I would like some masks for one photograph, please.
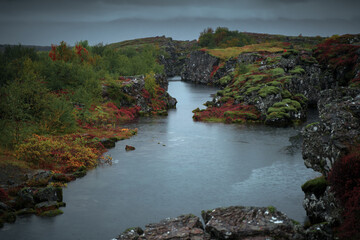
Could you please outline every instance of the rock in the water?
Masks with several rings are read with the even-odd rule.
[[[159,223],[151,224],[147,225],[143,233],[137,229],[131,229],[125,232],[116,239],[145,239],[150,240],[154,239],[161,240],[173,239],[182,240],[197,240],[210,239],[208,235],[206,234],[202,228],[202,225],[198,217],[191,215],[185,215],[175,218],[171,218],[163,220]]]
[[[260,239],[304,239],[303,234],[303,230],[284,214],[271,208],[247,207],[236,206],[236,207],[219,208],[202,213],[205,223],[205,230],[211,235],[211,239],[253,239],[251,240]]]
[[[128,145],[126,145],[125,150],[127,151],[131,151],[135,150],[135,147]]]

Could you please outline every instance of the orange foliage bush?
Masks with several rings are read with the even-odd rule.
[[[61,137],[50,137],[35,135],[28,139],[22,144],[20,144],[16,150],[16,157],[20,160],[26,161],[32,164],[33,167],[40,168],[49,169],[61,172],[66,172],[67,169],[71,169],[75,170],[83,165],[88,168],[92,168],[96,166],[98,157],[104,152],[104,148],[100,144],[99,140],[87,136],[73,135],[65,135]]]

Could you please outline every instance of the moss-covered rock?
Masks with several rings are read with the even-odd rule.
[[[314,179],[312,179],[303,184],[301,187],[304,193],[313,193],[318,197],[322,195],[326,189],[329,184],[328,183],[324,176],[321,176]]]

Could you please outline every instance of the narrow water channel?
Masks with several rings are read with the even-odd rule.
[[[42,218],[34,216],[19,218],[15,224],[7,224],[0,231],[0,239],[35,239],[39,240],[46,239],[58,240],[69,239],[106,240],[115,237],[127,228],[135,226],[143,227],[147,223],[156,222],[167,217],[175,217],[182,214],[191,213],[200,216],[200,211],[222,206],[240,205],[267,206],[271,205],[284,212],[290,217],[300,222],[305,220],[305,212],[302,206],[303,194],[300,186],[307,180],[316,176],[315,172],[305,168],[301,155],[301,149],[293,148],[289,152],[290,138],[297,135],[301,128],[272,128],[264,126],[251,126],[193,122],[191,111],[211,99],[210,94],[216,93],[216,89],[179,81],[170,81],[169,93],[178,100],[177,109],[169,111],[168,117],[143,118],[128,127],[137,127],[139,131],[137,136],[117,143],[116,147],[107,153],[113,157],[113,165],[98,167],[83,178],[70,183],[64,191],[64,201],[68,204],[63,210],[65,214],[52,218]],[[136,147],[135,151],[125,152],[126,144]]]

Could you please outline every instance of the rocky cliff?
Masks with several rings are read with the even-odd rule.
[[[188,55],[197,44],[196,40],[190,41],[175,41],[170,38],[166,38],[169,40],[162,44],[162,49],[164,50],[165,54],[160,56],[159,58],[159,62],[164,66],[164,72],[168,78],[169,77],[180,76],[182,71],[185,64],[186,59]]]
[[[317,179],[312,180],[304,184],[311,187],[303,186],[305,197],[303,204],[309,218],[312,224],[316,224],[320,223],[329,225],[324,234],[331,235],[331,229],[340,225],[343,220],[343,205],[336,196],[336,192],[332,190],[331,184],[327,180],[331,172],[336,168],[336,164],[352,151],[354,146],[358,144],[360,140],[360,89],[342,88],[332,89],[321,92],[318,106],[320,117],[320,121],[306,126],[303,130],[304,141],[303,144],[303,156],[305,165],[323,174],[323,180]],[[343,175],[344,181],[349,176]],[[351,168],[355,166],[347,166]],[[344,189],[348,187],[343,186]]]

